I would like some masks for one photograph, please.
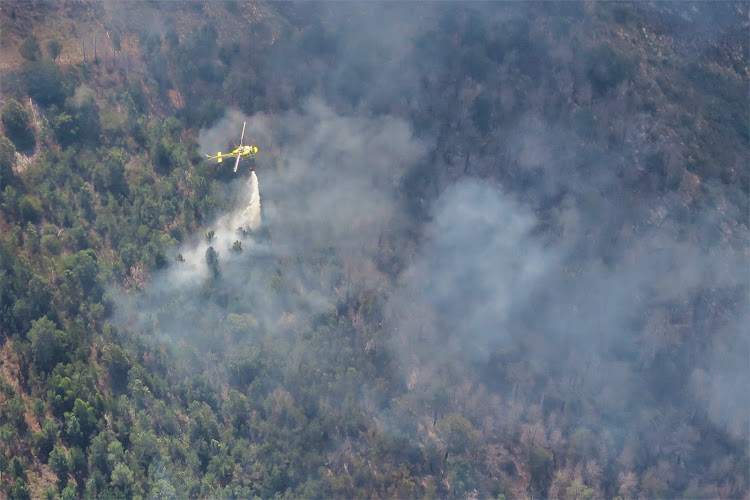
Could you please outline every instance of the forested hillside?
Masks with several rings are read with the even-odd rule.
[[[5,0],[0,6],[0,230],[0,497],[20,498],[748,498],[750,421],[749,178],[750,139],[747,2],[566,2],[412,3],[189,1],[102,2],[86,0],[35,2]],[[245,142],[260,149],[233,173],[233,158],[219,163],[204,156],[236,148],[245,121]]]

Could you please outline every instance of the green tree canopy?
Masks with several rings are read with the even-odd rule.
[[[66,344],[66,337],[65,333],[57,329],[54,323],[45,316],[37,320],[32,321],[30,330],[27,335],[31,343],[31,351],[37,370],[44,373],[49,373],[61,361],[65,360]]]
[[[59,56],[62,49],[62,45],[57,39],[53,39],[48,41],[46,45],[47,51],[51,58],[55,61]]]
[[[19,47],[19,52],[21,56],[25,59],[29,61],[35,61],[40,58],[42,55],[40,46],[36,38],[32,34],[31,36],[26,37]]]
[[[2,123],[4,124],[7,136],[15,145],[17,150],[26,150],[32,148],[35,143],[35,139],[34,134],[29,124],[31,120],[30,115],[20,103],[14,99],[10,99],[3,108],[2,115]],[[6,156],[9,153],[3,152]]]
[[[15,155],[16,149],[12,142],[8,138],[3,135],[0,135],[0,191],[4,190],[5,187],[13,183],[15,176],[13,169],[16,165],[16,159]]]
[[[28,63],[24,69],[24,79],[29,96],[43,106],[57,105],[59,108],[63,105],[67,92],[63,80],[63,76],[58,66],[51,59],[44,59]]]

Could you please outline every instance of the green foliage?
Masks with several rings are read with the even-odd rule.
[[[42,213],[42,209],[41,202],[36,198],[29,195],[24,195],[21,199],[18,208],[21,223],[29,223],[36,224],[40,222]]]
[[[41,58],[42,55],[40,46],[36,38],[32,34],[31,36],[26,37],[19,47],[19,53],[22,57],[28,61],[35,61]]]
[[[111,386],[115,392],[120,393],[124,392],[127,386],[127,380],[128,372],[130,368],[130,364],[123,350],[117,344],[108,344],[102,350],[102,361],[109,374]]]
[[[14,338],[8,360],[19,364],[17,393],[2,386],[0,417],[2,495],[30,497],[27,457],[48,461],[64,488],[46,494],[65,498],[326,497],[505,497],[530,486],[534,498],[549,494],[556,467],[577,471],[556,490],[569,499],[615,494],[621,459],[596,472],[604,451],[628,460],[633,450],[620,448],[621,437],[600,432],[600,411],[589,382],[576,380],[576,394],[564,393],[568,380],[527,355],[532,348],[473,366],[440,372],[411,370],[408,385],[400,374],[416,360],[424,334],[410,338],[407,353],[395,353],[384,307],[407,260],[401,250],[416,247],[432,214],[431,203],[460,172],[452,151],[471,151],[482,177],[512,189],[531,181],[535,173],[519,167],[512,134],[529,114],[551,129],[569,127],[573,152],[559,155],[558,144],[542,144],[564,176],[571,158],[589,172],[610,172],[610,159],[656,171],[676,190],[682,175],[668,172],[680,157],[691,172],[743,186],[740,165],[748,128],[741,56],[730,66],[713,57],[685,66],[677,58],[662,61],[671,70],[653,81],[638,53],[641,34],[630,25],[649,21],[648,36],[658,24],[630,6],[605,7],[619,27],[617,40],[588,52],[591,44],[609,40],[595,7],[529,5],[532,15],[508,17],[478,5],[444,5],[416,31],[417,44],[405,51],[406,76],[416,86],[393,101],[368,85],[384,76],[366,57],[338,61],[345,31],[302,4],[277,9],[286,20],[264,18],[228,39],[210,24],[182,33],[184,9],[166,18],[166,37],[144,32],[141,37],[143,63],[129,64],[118,73],[84,65],[65,68],[37,59],[24,67],[23,82],[8,71],[2,81],[4,95],[50,107],[40,113],[64,151],[44,151],[16,178],[14,141],[0,137],[0,186],[4,231],[0,247],[0,327],[3,339]],[[313,248],[294,258],[279,255],[263,267],[241,235],[222,264],[213,246],[204,254],[211,278],[201,287],[187,286],[175,297],[157,297],[148,311],[118,310],[126,326],[119,329],[103,324],[112,307],[103,286],[126,287],[131,301],[149,275],[138,271],[166,266],[166,251],[228,203],[214,171],[195,156],[197,129],[215,122],[229,105],[272,115],[314,93],[347,99],[364,116],[386,112],[410,122],[441,145],[425,160],[403,172],[398,197],[407,210],[403,223],[383,231],[376,278],[355,293],[341,292],[344,273],[336,247],[324,255]],[[704,475],[695,474],[688,489],[673,459],[711,463],[679,448],[729,450],[697,411],[679,446],[634,447],[637,482],[644,497],[674,496],[684,491],[705,493]],[[645,362],[645,398],[654,398],[664,415],[689,414],[694,408],[682,408],[669,390],[701,361],[685,351],[692,329],[685,327],[675,355]],[[628,128],[616,141],[609,138],[632,110],[653,116],[654,136],[637,152],[618,150],[619,141],[638,141]],[[227,278],[251,256],[265,285],[249,293]],[[161,92],[174,86],[187,102],[176,118],[160,116],[170,106]],[[561,214],[558,202],[529,198],[543,222]],[[527,431],[549,423],[548,443],[556,453],[534,445]],[[724,482],[723,496],[747,496],[741,479]],[[28,400],[43,428],[28,440]],[[180,341],[153,341],[155,332],[180,333]],[[660,148],[665,141],[680,152],[669,163]],[[297,269],[330,277],[328,284],[300,276]],[[528,393],[547,384],[541,405]],[[328,298],[337,305],[327,314],[316,313]],[[121,49],[120,32],[110,31],[116,52]],[[529,457],[519,476],[512,461]],[[564,193],[565,203],[576,204],[578,192]],[[697,198],[683,211],[700,214]],[[618,227],[636,228],[629,213]],[[324,290],[309,305],[309,288]],[[188,14],[203,12],[203,4],[190,4]],[[53,60],[60,53],[49,41],[46,47]],[[288,134],[280,134],[278,147],[283,152]],[[721,311],[719,302],[695,300]],[[655,434],[651,421],[638,431]],[[701,182],[702,197],[715,187]],[[723,477],[741,474],[719,467]],[[256,235],[274,243],[277,234]],[[587,39],[589,26],[601,37]],[[326,93],[328,76],[337,86]],[[28,116],[7,121],[29,124]],[[247,53],[251,63],[236,64]]]
[[[582,478],[579,476],[574,479],[566,489],[566,498],[570,499],[581,500],[589,500],[593,497],[595,492],[594,489],[585,485]]]
[[[68,454],[62,446],[56,445],[49,456],[49,466],[56,475],[61,489],[67,484],[68,480],[69,465],[68,460]]]
[[[68,483],[63,489],[60,494],[60,500],[73,500],[77,499],[76,489],[73,483]]]
[[[67,283],[71,284],[72,288],[79,288],[85,297],[91,298],[94,301],[100,301],[102,292],[101,285],[97,277],[98,271],[99,270],[97,257],[94,251],[89,249],[80,251],[62,260],[63,268],[63,275]]]
[[[174,486],[166,479],[160,478],[155,481],[149,493],[149,498],[152,498],[156,500],[177,500],[177,492]]]
[[[225,361],[230,383],[235,387],[243,389],[248,385],[252,383],[254,379],[263,373],[266,369],[262,354],[258,347],[248,342],[243,342],[236,347],[232,352],[228,353]],[[247,318],[237,315],[232,315],[231,323],[229,327],[235,336],[245,336],[255,328],[252,322],[248,322]]]
[[[139,42],[142,52],[145,56],[149,56],[159,48],[161,44],[161,38],[158,33],[154,33],[148,30],[144,29],[139,36]]]
[[[534,446],[530,452],[528,462],[529,469],[531,476],[531,483],[538,495],[546,496],[552,480],[553,468],[553,456],[551,452],[539,446]]]
[[[18,101],[11,99],[3,106],[2,117],[2,122],[5,127],[7,138],[12,141],[16,149],[24,151],[28,150],[34,147],[35,143],[35,136],[29,124],[31,120],[29,113],[26,110]],[[15,160],[11,160],[7,156],[10,152],[6,145],[3,145],[3,149],[2,154],[6,157],[2,159],[5,162],[12,161],[15,165]]]
[[[97,417],[94,408],[88,403],[77,397],[74,403],[73,411],[64,413],[65,421],[65,433],[70,444],[84,448],[88,446],[92,433],[97,429]]]
[[[52,60],[44,59],[27,64],[24,68],[24,80],[28,94],[34,101],[43,106],[62,106],[68,93],[63,80],[63,75],[58,66]]]
[[[48,418],[44,420],[44,422],[38,443],[38,448],[41,456],[45,458],[49,455],[56,443],[60,433],[58,426],[54,419]]]
[[[453,460],[448,464],[448,478],[451,490],[451,496],[455,498],[465,497],[465,495],[475,487],[476,483],[474,465],[473,461],[459,459]]]
[[[111,477],[110,486],[111,486],[116,497],[121,498],[127,498],[132,497],[135,484],[133,471],[123,462],[118,462],[114,467]]]
[[[66,359],[67,339],[65,333],[57,329],[54,323],[45,316],[32,322],[27,337],[30,341],[33,360],[38,371],[42,373],[47,373],[51,372],[58,362],[62,362]]]
[[[52,39],[47,42],[46,47],[48,53],[52,60],[56,61],[60,54],[62,50],[62,44],[58,40]]]
[[[116,29],[111,31],[111,38],[113,45],[114,50],[119,52],[121,49],[121,39],[119,30]]]
[[[475,432],[470,422],[458,414],[452,413],[447,415],[439,421],[437,430],[445,444],[449,454],[462,454],[467,452],[472,453],[477,444],[476,439]]]
[[[16,429],[23,432],[26,430],[25,413],[25,407],[24,402],[19,393],[8,399],[0,411],[0,421],[5,422],[9,422]]]
[[[15,500],[31,500],[31,492],[30,487],[24,479],[20,478],[16,478],[10,491],[9,497]]]
[[[61,112],[52,118],[51,126],[58,140],[63,147],[69,146],[75,143],[78,139],[79,135],[79,131],[77,123],[73,116],[65,112]]]
[[[4,190],[6,186],[12,185],[15,181],[15,175],[13,170],[16,165],[16,159],[15,155],[16,149],[12,142],[3,135],[0,135],[0,192]]]
[[[102,131],[99,107],[95,99],[93,91],[87,85],[81,85],[76,88],[73,96],[65,101],[65,111],[73,117],[73,128],[71,133],[63,134],[68,141],[74,141],[86,144],[96,143],[100,138]]]

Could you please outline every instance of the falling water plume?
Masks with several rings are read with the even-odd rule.
[[[259,187],[258,179],[255,171],[252,171],[248,184],[250,195],[247,207],[246,208],[243,213],[243,219],[247,222],[248,226],[251,230],[255,230],[259,228],[261,224],[261,209]]]

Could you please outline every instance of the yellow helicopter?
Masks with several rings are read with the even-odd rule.
[[[230,153],[224,153],[218,152],[216,156],[206,155],[207,159],[217,159],[218,164],[222,162],[224,158],[236,157],[236,161],[234,167],[234,172],[237,172],[240,160],[240,158],[249,158],[253,156],[258,152],[258,148],[255,146],[243,146],[242,143],[244,137],[246,122],[243,122],[243,127],[239,146]],[[254,170],[251,165],[250,170]]]

